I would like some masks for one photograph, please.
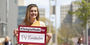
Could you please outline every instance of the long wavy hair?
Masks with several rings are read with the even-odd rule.
[[[38,14],[36,18],[37,21],[39,21],[39,13],[38,6],[35,4],[31,4],[27,6],[25,19],[24,19],[23,23],[26,25],[31,25],[30,22],[30,9],[33,7],[37,7]]]

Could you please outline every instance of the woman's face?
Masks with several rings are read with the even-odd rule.
[[[37,7],[32,7],[30,10],[30,19],[36,19],[37,15],[38,17],[38,12]]]

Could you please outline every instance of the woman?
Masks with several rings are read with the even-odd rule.
[[[5,38],[4,45],[12,45],[10,38],[7,36]]]
[[[22,24],[21,25],[34,26],[45,26],[45,24],[43,22],[39,21],[39,11],[37,5],[33,4],[31,4],[27,6],[26,15],[24,20]],[[46,43],[48,43],[51,37],[51,33],[47,33],[46,38]],[[18,34],[18,29],[16,29],[15,28],[14,33],[16,37],[18,36],[17,32]],[[22,44],[25,45],[35,45],[33,44]]]
[[[81,36],[78,40],[77,45],[83,45],[83,40]]]

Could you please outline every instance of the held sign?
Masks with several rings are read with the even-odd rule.
[[[18,30],[19,30],[18,33],[18,44],[26,44],[24,43],[29,44],[33,44],[46,45],[46,34],[47,28],[45,27],[32,26],[19,25]]]

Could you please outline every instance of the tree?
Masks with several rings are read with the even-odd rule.
[[[55,33],[55,29],[52,24],[50,25],[48,24],[52,22],[48,19],[44,17],[40,17],[40,20],[46,23],[47,28],[47,32],[49,32],[49,28],[51,28],[51,33]]]
[[[72,45],[72,39],[71,41],[72,38],[80,36],[81,30],[82,28],[78,25],[74,25],[66,24],[62,24],[61,28],[58,30],[58,43],[63,44],[64,43],[68,43],[66,44]]]
[[[87,44],[86,42],[87,42],[86,38],[87,38],[86,34],[87,32],[86,27],[88,26],[86,26],[88,22],[88,20],[90,17],[90,3],[88,3],[84,0],[80,1],[82,2],[76,2],[74,3],[80,6],[76,11],[69,11],[69,14],[73,15],[74,14],[82,21],[81,25],[83,28],[82,32],[83,32],[83,30],[85,35],[80,34],[82,35],[80,36],[84,36],[85,40],[84,38],[85,41],[83,42]]]
[[[74,12],[70,11],[69,10],[69,14],[73,15],[74,14],[82,21],[84,22],[81,24],[83,28],[86,28],[86,26],[88,18],[90,18],[89,15],[90,17],[90,3],[88,3],[84,0],[80,1],[82,2],[75,2],[75,4],[77,4],[81,7],[79,8],[75,11]]]

